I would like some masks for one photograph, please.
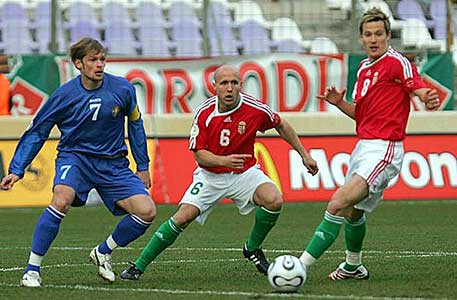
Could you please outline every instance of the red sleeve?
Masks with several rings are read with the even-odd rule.
[[[420,88],[425,88],[426,86],[424,82],[418,72],[416,66],[408,61],[407,64],[400,64],[401,68],[402,68],[401,71],[403,75],[403,85],[406,90],[410,93]]]
[[[272,112],[271,110],[271,114],[265,114],[266,118],[266,120],[263,124],[262,129],[261,127],[260,131],[263,132],[269,129],[274,128],[280,124],[281,122],[281,117],[276,112]]]
[[[207,131],[201,114],[196,120],[195,118],[191,129],[189,141],[189,149],[193,151],[195,151],[207,148]]]

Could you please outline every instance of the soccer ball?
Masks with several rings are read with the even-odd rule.
[[[268,269],[268,279],[270,283],[274,290],[281,292],[294,292],[298,290],[305,283],[307,276],[305,267],[298,258],[292,255],[283,255],[276,258],[270,265]]]

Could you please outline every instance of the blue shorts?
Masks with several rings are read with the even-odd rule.
[[[115,204],[117,201],[125,199],[131,196],[140,194],[149,195],[149,193],[141,179],[129,169],[129,163],[128,159],[124,157],[112,158],[104,158],[89,156],[79,153],[59,152],[56,159],[55,168],[54,187],[57,185],[64,185],[72,187],[76,192],[76,198],[71,206],[79,206],[84,205],[87,200],[89,191],[93,188],[97,190],[106,206],[111,211],[113,215],[120,215],[128,213]]]

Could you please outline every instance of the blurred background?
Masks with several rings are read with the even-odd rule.
[[[303,52],[332,54],[346,52],[358,52],[362,50],[358,41],[357,23],[361,14],[370,7],[377,6],[389,16],[392,24],[393,46],[402,51],[452,51],[453,34],[456,21],[452,14],[457,7],[456,1],[442,0],[245,0],[239,1],[229,0],[0,0],[0,54],[30,54],[65,53],[69,45],[83,36],[91,36],[103,40],[112,54],[130,56],[159,57],[192,57],[226,55],[240,55],[275,52]]]

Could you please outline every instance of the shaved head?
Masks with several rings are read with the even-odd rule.
[[[221,74],[231,73],[235,75],[238,80],[240,79],[240,76],[238,68],[235,67],[235,66],[227,64],[224,64],[217,68],[215,72],[214,73],[214,82],[218,82],[216,81],[220,80]]]

